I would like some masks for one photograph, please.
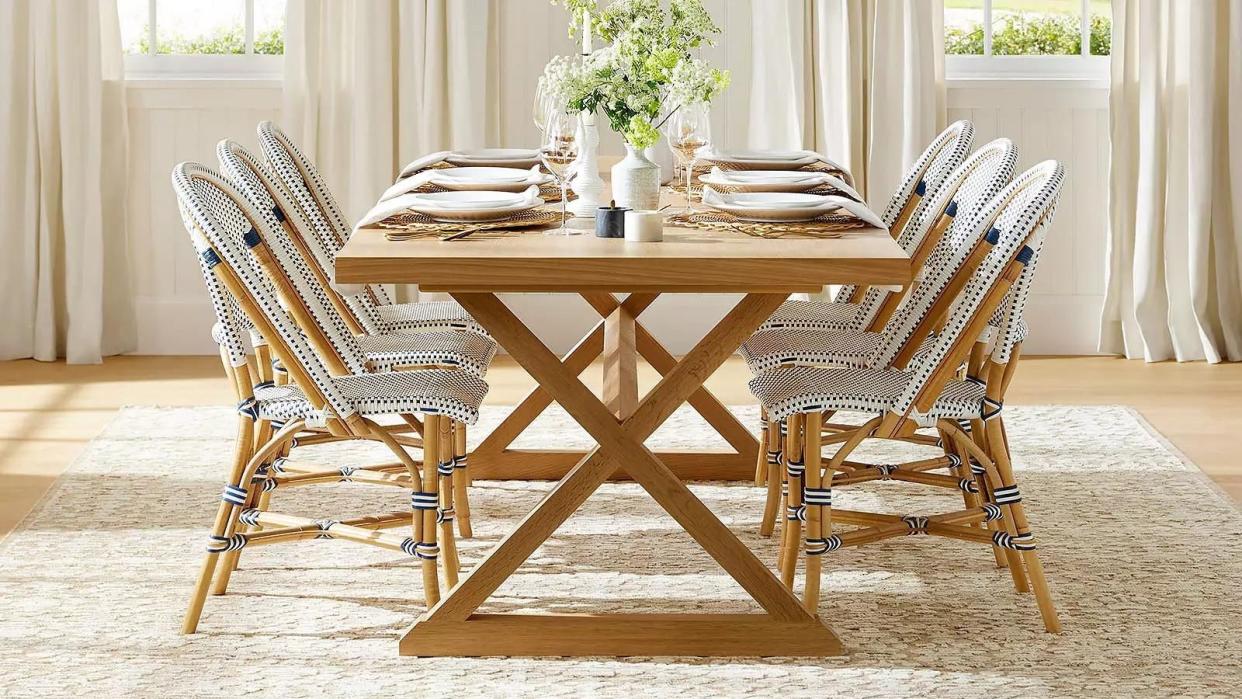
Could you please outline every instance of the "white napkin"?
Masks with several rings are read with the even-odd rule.
[[[817,162],[822,163],[833,169],[841,171],[845,174],[844,181],[852,187],[853,183],[852,176],[847,169],[820,153],[810,150],[796,150],[787,152],[801,154],[800,158],[781,161],[790,163],[790,169],[801,167]],[[741,156],[712,148],[702,152],[696,157],[711,161],[723,160],[724,161],[737,159]]]
[[[451,153],[451,151],[440,151],[420,157],[411,162],[404,167],[398,177],[400,179],[409,177],[420,171],[445,160]]]
[[[816,181],[834,188],[859,201],[864,201],[863,197],[849,184],[839,177],[825,172],[807,171],[805,178],[797,181],[789,180],[790,184],[804,184],[808,181]],[[754,183],[756,179],[748,178],[740,178],[736,176],[739,171],[731,170],[723,170],[715,165],[710,172],[712,179],[735,182],[740,185]],[[752,174],[761,173],[765,171],[740,171]]]
[[[439,184],[448,179],[439,168],[420,172],[404,179],[400,179],[380,196],[378,200],[382,202],[412,191],[428,183]],[[538,165],[531,167],[528,175],[524,182],[536,185],[544,179]]]
[[[837,195],[827,195],[822,197],[823,203],[814,207],[808,207],[808,211],[817,211],[823,213],[835,208],[844,209],[857,218],[872,226],[887,231],[887,227],[879,216],[861,202]],[[731,197],[717,192],[710,187],[704,187],[703,191],[702,200],[705,205],[717,207],[726,206],[732,206]]]
[[[378,203],[357,222],[354,228],[355,232],[359,229],[376,223],[396,214],[408,211],[415,207],[425,207],[429,203],[421,194],[406,193]],[[524,198],[513,206],[536,206],[544,202],[539,196],[539,189],[538,185],[531,185],[522,194]]]

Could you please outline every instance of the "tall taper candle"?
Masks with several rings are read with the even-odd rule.
[[[582,47],[581,51],[583,55],[590,54],[592,50],[591,20],[589,12],[584,11],[582,22]]]

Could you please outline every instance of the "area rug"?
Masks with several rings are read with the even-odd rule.
[[[234,423],[229,409],[125,408],[21,526],[0,545],[0,696],[442,696],[850,696],[1054,697],[1235,696],[1242,681],[1242,519],[1237,508],[1128,409],[1119,407],[1018,407],[1006,412],[1018,474],[1065,630],[1059,637],[1044,633],[1031,595],[1019,595],[983,546],[915,536],[833,553],[826,558],[821,613],[843,640],[848,656],[833,659],[553,658],[418,659],[397,657],[397,638],[422,609],[418,567],[405,557],[337,541],[315,541],[246,550],[228,595],[208,599],[199,635],[181,636],[177,630],[216,505]],[[607,485],[488,602],[489,610],[753,611],[755,605],[637,486]],[[479,481],[472,490],[477,538],[462,543],[464,565],[474,562],[536,502],[549,483]],[[343,484],[277,491],[278,508],[319,517],[397,510],[404,499],[398,490]],[[697,484],[693,490],[767,562],[775,560],[776,544],[755,534],[762,494],[746,484]],[[914,512],[953,508],[959,496],[891,481],[845,490],[843,506]],[[716,441],[693,413],[681,412],[648,443],[665,447],[712,446]],[[551,413],[523,440],[545,446],[588,443],[564,413]],[[305,457],[362,463],[388,459],[368,445],[348,444],[307,448]],[[475,434],[500,420],[504,409],[491,409]],[[739,408],[745,420],[754,421],[754,409]]]

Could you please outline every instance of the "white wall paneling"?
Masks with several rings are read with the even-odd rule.
[[[277,118],[280,106],[279,82],[173,80],[131,82],[128,90],[130,142],[129,239],[138,332],[137,354],[215,354],[216,348],[210,336],[213,315],[189,238],[181,221],[169,179],[174,165],[183,161],[197,161],[216,168],[215,144],[226,136],[257,150],[256,125],[260,120]]]
[[[1041,264],[1028,314],[1033,333],[1025,348],[1026,353],[1063,354],[1094,353],[1098,319],[1103,297],[1107,226],[1108,129],[1107,89],[1084,81],[960,81],[951,84],[948,95],[949,119],[970,118],[977,127],[979,144],[1004,134],[1018,143],[1023,168],[1048,157],[1065,162],[1069,177]],[[255,123],[278,117],[281,98],[278,82],[175,80],[130,83],[131,207],[130,241],[139,324],[138,354],[215,353],[209,334],[211,311],[168,183],[171,166],[186,159],[215,164],[214,145],[227,136],[253,148]],[[537,138],[531,118],[532,85],[550,55],[575,50],[566,34],[562,9],[541,0],[499,2],[501,145],[532,145]],[[704,50],[704,56],[732,71],[733,85],[713,111],[713,131],[718,143],[745,145],[750,77],[750,4],[710,0],[706,2],[724,30],[720,45]],[[724,297],[682,296],[663,298],[644,315],[645,323],[676,352],[685,352],[731,303]],[[519,315],[531,320],[552,348],[565,351],[596,318],[580,299],[529,294],[507,298]],[[604,128],[603,154],[621,154],[620,139]]]

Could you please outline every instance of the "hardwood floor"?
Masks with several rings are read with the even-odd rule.
[[[127,405],[227,405],[234,402],[215,357],[125,357],[110,358],[100,365],[70,365],[27,360],[0,362],[0,537],[8,533],[120,407]],[[1135,407],[1149,422],[1224,488],[1237,501],[1242,501],[1242,461],[1237,456],[1242,428],[1242,364],[1221,365],[1160,363],[1151,364],[1108,357],[1039,357],[1022,359],[1007,404],[1123,404]],[[534,382],[507,357],[500,357],[489,374],[489,405],[515,404]],[[744,383],[748,375],[743,363],[735,356],[706,383],[726,405],[752,403]],[[653,386],[658,376],[648,366],[638,366],[642,392]],[[592,390],[601,390],[598,366],[584,375]]]

